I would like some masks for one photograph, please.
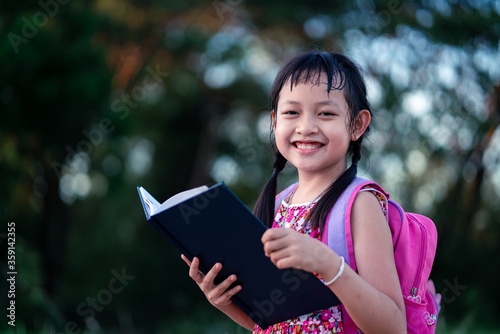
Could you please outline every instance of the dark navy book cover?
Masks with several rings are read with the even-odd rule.
[[[183,254],[189,259],[197,256],[200,260],[200,270],[205,274],[218,261],[223,267],[216,280],[216,284],[232,274],[237,275],[237,281],[232,285],[241,285],[242,289],[231,299],[262,328],[299,316],[340,304],[340,302],[333,292],[311,273],[295,269],[279,269],[265,256],[261,238],[267,228],[222,182],[209,188],[202,187],[186,192],[185,196],[181,193],[171,198],[161,205],[143,188],[138,189],[148,221],[161,233]]]

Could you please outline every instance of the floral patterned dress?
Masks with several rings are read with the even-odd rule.
[[[309,333],[318,334],[343,333],[342,310],[341,305],[337,305],[323,310],[318,311],[279,323],[272,325],[265,329],[260,328],[257,324],[254,328],[254,334],[268,334]],[[321,241],[321,235],[319,227],[313,230],[310,223],[305,220],[316,201],[297,205],[288,205],[288,196],[283,201],[276,214],[273,227],[278,228],[292,228],[301,233],[317,239]],[[381,194],[368,186],[360,191],[372,190],[381,205],[386,216],[385,207],[386,198]],[[362,331],[358,330],[359,334]]]

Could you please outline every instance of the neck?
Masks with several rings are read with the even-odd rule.
[[[305,173],[299,173],[299,185],[296,192],[293,197],[292,204],[306,203],[312,201],[326,189],[341,175],[344,170],[337,173],[316,173],[313,175]]]

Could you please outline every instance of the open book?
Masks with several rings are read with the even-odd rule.
[[[148,219],[153,215],[159,212],[163,211],[176,205],[208,190],[208,186],[201,186],[199,187],[184,191],[173,196],[161,204],[153,197],[142,187],[138,187],[138,189],[140,196],[143,201],[145,211],[147,219]]]
[[[214,282],[217,284],[232,274],[236,274],[237,280],[233,285],[241,285],[242,289],[231,299],[262,328],[312,312],[340,304],[333,292],[311,273],[295,269],[279,269],[265,256],[261,238],[267,228],[222,182],[209,188],[205,186],[196,188],[179,193],[161,204],[142,187],[137,188],[143,205],[147,220],[190,260],[197,256],[200,260],[200,271],[206,274],[218,261],[224,266]]]

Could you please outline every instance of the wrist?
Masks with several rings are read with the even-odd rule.
[[[230,312],[235,308],[239,308],[231,301],[233,300],[230,300],[226,303],[221,305],[217,305],[213,304],[211,304],[222,312],[225,313]]]
[[[336,282],[338,278],[342,275],[345,267],[345,261],[344,257],[341,256],[340,259],[341,261],[338,272],[337,273],[331,280],[327,281],[325,279],[325,283],[328,287],[329,286]]]
[[[333,254],[329,256],[329,260],[327,264],[323,273],[319,273],[323,279],[325,283],[330,283],[326,285],[332,285],[343,273],[344,269],[347,265],[344,258],[338,255],[332,251]]]
[[[241,326],[249,330],[253,330],[255,323],[249,316],[240,309],[237,305],[232,302],[231,303],[222,308],[217,308],[221,311],[227,316],[237,323]]]

